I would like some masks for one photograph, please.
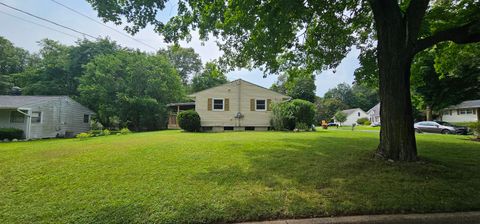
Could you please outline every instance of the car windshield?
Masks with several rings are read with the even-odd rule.
[[[455,126],[452,124],[447,122],[441,121],[437,121],[438,124],[446,126]]]

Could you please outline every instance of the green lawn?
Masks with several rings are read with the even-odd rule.
[[[184,133],[177,131],[165,131],[93,138],[82,141],[78,139],[49,140],[0,144],[0,223],[163,223],[184,222],[207,223],[356,214],[424,212],[480,210],[480,143],[467,140],[465,136],[446,135],[417,135],[420,156],[424,162],[405,164],[391,163],[372,159],[372,153],[378,142],[378,132],[329,130],[308,133],[262,132]]]

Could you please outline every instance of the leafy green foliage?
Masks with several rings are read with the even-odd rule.
[[[138,52],[119,51],[113,54],[97,56],[85,66],[85,73],[80,79],[79,91],[80,93],[80,101],[90,108],[96,111],[100,122],[108,127],[115,126],[127,126],[132,129],[137,131],[144,130],[152,130],[165,128],[167,120],[167,113],[166,104],[180,100],[184,97],[184,92],[180,79],[175,70],[164,56],[160,55],[149,55]],[[120,125],[116,124],[116,118],[119,119]]]
[[[418,54],[413,64],[411,71],[412,75],[411,79],[412,85],[413,101],[416,105],[418,109],[423,110],[428,106],[433,110],[438,111],[451,105],[455,105],[465,100],[477,99],[480,98],[480,60],[477,55],[480,55],[480,43],[463,46],[451,44],[445,44],[432,49],[427,50]]]
[[[84,140],[93,136],[93,135],[89,133],[83,132],[84,133],[80,133],[76,135],[76,138],[79,138],[80,140]]]
[[[316,95],[315,94],[316,87],[315,84],[315,78],[313,74],[306,69],[292,68],[285,73],[279,76],[277,82],[272,85],[271,89],[277,92],[285,94],[295,99],[302,99],[311,102],[315,102]]]
[[[125,127],[126,128],[122,128],[120,131],[120,134],[124,135],[132,133],[129,129]]]
[[[334,116],[335,120],[341,124],[347,120],[347,115],[341,111],[338,111]]]
[[[315,122],[315,112],[316,114],[315,105],[312,103],[304,100],[298,99],[293,100],[274,104],[272,111],[272,125],[275,130],[294,130],[298,125],[303,126],[311,127]]]
[[[22,139],[23,137],[24,131],[20,129],[14,128],[0,128],[0,140],[7,139],[11,140],[14,139]]]
[[[479,138],[480,140],[480,121],[477,121],[477,122],[470,124],[469,128],[473,130],[474,134],[478,140]]]
[[[20,48],[16,47],[8,40],[0,36],[0,94],[8,94],[11,88],[14,84],[12,75],[23,71],[27,65],[27,63],[29,56],[28,52]]]
[[[159,54],[165,54],[177,71],[184,85],[187,85],[190,76],[199,73],[202,69],[202,63],[199,55],[195,52],[193,48],[182,48],[179,44],[174,44],[165,49],[159,51]]]
[[[177,117],[177,121],[179,125],[179,127],[186,131],[191,132],[199,132],[201,128],[201,120],[199,115],[196,111],[192,110],[186,110],[188,111],[183,111],[178,114]]]
[[[227,78],[223,72],[224,71],[220,70],[216,64],[212,62],[207,62],[205,66],[205,68],[202,72],[202,73],[195,75],[192,80],[191,89],[192,92],[196,92],[200,91],[220,85],[228,82]]]
[[[366,122],[370,120],[369,119],[365,117],[357,119],[357,124],[362,125],[367,125]]]

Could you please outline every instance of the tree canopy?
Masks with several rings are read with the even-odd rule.
[[[191,89],[192,92],[197,92],[203,90],[223,84],[227,83],[228,82],[227,78],[221,69],[219,69],[217,65],[213,62],[207,62],[203,71],[192,78]]]
[[[316,97],[315,93],[316,89],[315,80],[315,76],[309,71],[305,69],[293,68],[278,76],[277,82],[272,85],[270,89],[289,96],[295,99],[301,99],[314,103]]]
[[[188,84],[190,77],[198,73],[202,70],[202,62],[199,55],[195,52],[193,48],[183,48],[177,44],[173,44],[175,45],[168,46],[167,49],[163,49],[158,52],[160,54],[165,54],[169,59],[177,71],[184,85]]]
[[[6,94],[10,92],[10,90],[13,86],[12,78],[12,74],[22,72],[25,68],[28,62],[29,54],[26,50],[16,47],[8,40],[0,36],[0,94]]]
[[[85,66],[85,73],[80,79],[79,91],[80,93],[80,101],[89,107],[97,111],[97,115],[102,124],[110,127],[114,124],[111,122],[119,119],[122,124],[134,130],[152,130],[165,128],[167,119],[166,104],[181,100],[184,96],[184,91],[179,77],[175,70],[168,60],[168,59],[161,55],[148,55],[144,53],[136,52],[120,51],[113,54],[97,56]]]

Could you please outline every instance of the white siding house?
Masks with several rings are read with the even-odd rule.
[[[72,137],[79,133],[90,130],[90,119],[95,113],[67,96],[0,96],[0,128],[15,128],[22,129],[26,139],[60,137],[64,136],[68,137]]]
[[[377,104],[369,110],[367,112],[369,121],[372,123],[380,123],[380,103]]]
[[[278,103],[290,99],[290,97],[246,81],[239,79],[228,83],[189,95],[194,101],[194,108],[198,113],[201,119],[201,125],[204,130],[222,131],[225,130],[266,130],[270,127],[271,113],[271,109],[272,103]],[[170,106],[178,111],[185,104],[171,104]],[[172,123],[174,119],[170,119],[169,123],[169,127],[173,127],[177,124]]]
[[[350,126],[354,124],[357,124],[357,120],[360,118],[368,118],[368,114],[364,112],[361,108],[355,108],[353,109],[349,109],[341,111],[347,115],[347,117],[346,121],[341,123],[343,125]],[[338,124],[340,124],[340,122],[338,122],[334,117],[334,122]]]
[[[480,119],[480,100],[468,100],[470,101],[465,101],[457,105],[452,106],[448,107],[443,110],[442,109],[441,119],[442,121],[451,122],[472,122],[479,121]]]

